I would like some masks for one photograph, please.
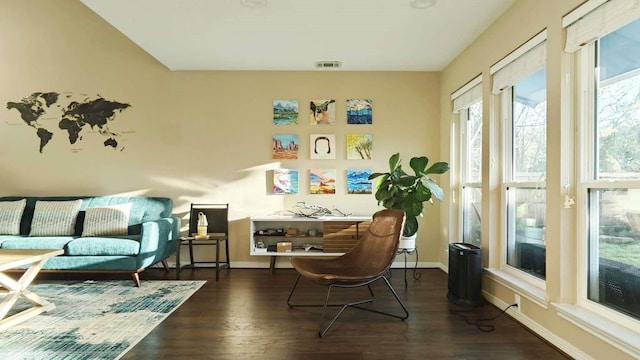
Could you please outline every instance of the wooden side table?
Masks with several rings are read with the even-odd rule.
[[[185,269],[189,268],[193,269],[197,268],[196,264],[215,264],[216,270],[216,280],[219,280],[219,272],[222,267],[230,269],[229,254],[228,238],[227,234],[221,233],[211,233],[211,234],[199,236],[191,236],[181,237],[179,240],[176,256],[176,279],[180,280],[180,272]],[[194,261],[193,246],[205,246],[207,245],[216,247],[215,262],[205,261]],[[188,245],[189,249],[190,263],[181,266],[180,259],[181,250],[182,245]],[[220,262],[220,246],[223,241],[225,244],[225,261]]]

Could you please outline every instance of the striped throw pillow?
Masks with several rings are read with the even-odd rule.
[[[85,216],[82,237],[97,236],[127,235],[128,233],[129,214],[133,203],[125,203],[127,204],[122,204],[93,208],[87,208],[85,211]]]
[[[75,227],[82,200],[76,200],[72,201],[37,201],[35,207],[29,236],[71,236],[75,234]]]
[[[26,204],[26,199],[15,201],[6,201],[0,202],[0,235],[19,235],[20,231],[20,224],[21,220]]]

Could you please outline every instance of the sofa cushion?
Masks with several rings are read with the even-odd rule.
[[[47,260],[42,269],[57,270],[77,270],[100,271],[116,271],[120,272],[125,271],[133,271],[138,270],[136,256],[57,256]]]
[[[0,202],[0,234],[5,235],[18,235],[20,232],[20,224],[21,220],[26,204],[26,199],[15,201],[4,201]]]
[[[74,200],[72,201],[37,201],[35,207],[33,218],[31,224],[30,236],[65,236],[74,235],[77,216],[82,204],[82,200]]]
[[[128,234],[141,234],[141,223],[157,220],[164,218],[171,217],[172,209],[172,200],[168,198],[133,196],[129,197],[123,196],[98,196],[83,199],[84,201],[81,211],[81,217],[85,215],[83,210],[87,208],[108,206],[127,203],[131,203],[132,205],[129,216],[129,225]],[[82,230],[76,233],[81,234]]]
[[[0,236],[0,247],[4,249],[64,249],[67,243],[68,243],[74,239],[73,237],[37,237],[15,236]]]
[[[128,234],[141,234],[142,223],[172,217],[173,202],[170,198],[158,197],[134,196],[42,196],[38,197],[28,196],[5,196],[0,198],[0,201],[13,201],[26,199],[26,206],[20,227],[20,235],[29,235],[36,202],[39,201],[64,201],[81,199],[83,202],[80,209],[76,223],[75,236],[81,236],[83,221],[86,208],[107,206],[132,202],[132,206],[129,217],[129,225]]]
[[[85,213],[82,237],[93,236],[102,236],[127,235],[128,231],[129,215],[132,203],[127,203],[103,207],[87,208]]]
[[[132,235],[130,236],[108,237],[91,237],[75,238],[66,245],[65,255],[74,256],[134,256],[138,255],[140,250],[139,235]]]

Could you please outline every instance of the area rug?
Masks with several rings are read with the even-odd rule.
[[[182,304],[203,285],[206,281],[143,281],[140,288],[133,286],[132,280],[124,281],[74,281],[41,282],[28,288],[48,301],[55,303],[56,308],[20,323],[0,333],[0,358],[4,360],[37,360],[118,359],[123,355]],[[16,312],[28,304],[22,299],[15,308]]]

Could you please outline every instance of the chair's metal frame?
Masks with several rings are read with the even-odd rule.
[[[303,276],[299,273],[287,300],[287,303],[290,308],[303,307],[323,307],[318,335],[322,338],[346,308],[351,307],[388,316],[403,320],[409,318],[409,312],[388,280],[385,275],[381,275],[366,281],[352,284],[336,283],[332,283],[328,285],[327,296],[324,304],[292,304],[291,299],[300,279]],[[404,315],[398,315],[369,308],[361,307],[360,305],[373,302],[374,298],[374,293],[369,284],[382,279],[404,311]],[[331,291],[334,287],[339,288],[355,288],[367,285],[370,295],[369,299],[343,304],[329,304]],[[325,327],[326,310],[329,306],[341,306],[341,308],[335,316],[329,322]]]

